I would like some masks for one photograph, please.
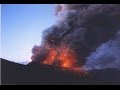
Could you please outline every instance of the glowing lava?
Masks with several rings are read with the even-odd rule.
[[[77,72],[81,71],[81,70],[78,64],[77,64],[75,52],[67,46],[65,45],[61,45],[61,47],[57,48],[48,48],[49,50],[50,51],[48,56],[47,57],[42,63],[43,64],[53,65],[64,69],[65,71],[65,69],[73,71],[77,71]]]

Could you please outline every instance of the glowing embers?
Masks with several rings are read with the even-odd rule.
[[[55,62],[57,54],[57,51],[55,49],[51,48],[49,53],[47,57],[43,62],[43,64],[47,64],[51,65]]]
[[[79,72],[80,70],[81,72],[80,68],[77,63],[76,58],[75,52],[67,46],[66,45],[62,45],[58,48],[49,48],[47,47],[49,51],[49,54],[48,54],[46,59],[42,62],[44,64],[53,65],[61,68],[65,70],[65,69]]]

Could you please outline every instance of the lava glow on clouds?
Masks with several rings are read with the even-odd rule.
[[[80,70],[80,68],[77,64],[76,57],[74,51],[68,47],[64,46],[66,45],[61,45],[61,47],[57,48],[49,48],[50,52],[48,56],[43,62],[43,64],[45,64],[54,65],[62,68],[66,68],[76,70]]]
[[[44,57],[42,61],[39,62],[42,64],[52,65],[56,67],[60,68],[64,70],[67,70],[79,73],[85,74],[86,73],[84,69],[84,72],[82,69],[78,64],[75,53],[71,48],[64,44],[63,44],[59,47],[54,48],[56,47],[54,47],[52,48],[46,45],[45,47],[49,53],[47,54],[45,58]],[[34,46],[34,50],[36,51],[33,52],[34,54],[32,57],[33,62],[35,58],[35,54],[38,54],[42,52],[42,50],[40,50],[40,47]]]

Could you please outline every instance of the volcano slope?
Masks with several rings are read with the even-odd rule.
[[[8,61],[4,59],[1,59],[1,84],[4,85],[120,85],[120,70],[114,69],[95,70],[92,70],[88,71],[88,75],[84,75],[86,76],[80,74],[65,70],[62,70],[56,67],[56,68],[52,66],[40,64],[33,62],[30,63],[26,65],[19,64]]]

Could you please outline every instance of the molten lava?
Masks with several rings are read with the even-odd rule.
[[[48,48],[50,52],[49,53],[47,57],[42,63],[43,64],[53,65],[64,69],[65,71],[65,69],[79,72],[80,70],[81,72],[81,70],[78,64],[77,64],[75,52],[67,46],[65,45],[61,45],[61,47],[57,48]]]

